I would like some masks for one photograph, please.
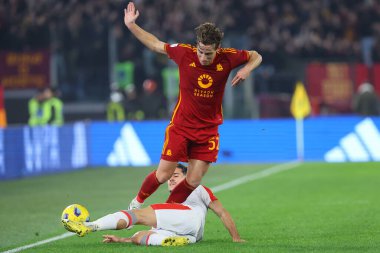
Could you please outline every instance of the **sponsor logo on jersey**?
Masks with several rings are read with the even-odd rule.
[[[212,90],[195,89],[194,89],[194,96],[198,97],[211,98],[213,97],[214,93],[214,91]]]
[[[206,89],[212,86],[213,82],[213,80],[211,76],[207,74],[203,74],[198,77],[198,84],[201,88]]]

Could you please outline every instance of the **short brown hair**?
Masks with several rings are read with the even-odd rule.
[[[186,176],[187,172],[187,167],[184,165],[180,163],[177,163],[176,169],[177,168],[181,169],[182,173]]]
[[[217,27],[212,23],[204,23],[195,28],[195,30],[198,44],[200,42],[205,45],[210,45],[215,44],[216,48],[220,46],[224,33]]]

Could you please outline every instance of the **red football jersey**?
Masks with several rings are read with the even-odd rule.
[[[179,69],[179,94],[177,103],[173,113],[171,121],[176,125],[194,128],[201,128],[215,126],[222,124],[223,120],[222,109],[222,101],[227,80],[232,69],[247,62],[249,58],[249,53],[245,50],[239,50],[231,48],[222,48],[218,49],[212,64],[207,66],[202,66],[199,61],[197,54],[197,48],[187,44],[166,44],[165,47],[168,56],[175,61]]]

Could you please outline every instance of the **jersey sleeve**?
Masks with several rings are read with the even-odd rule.
[[[249,58],[249,54],[247,50],[240,50],[232,48],[223,48],[222,51],[228,59],[231,65],[232,70],[233,69],[243,64],[248,62]]]
[[[201,192],[203,202],[207,205],[205,206],[207,206],[212,202],[216,200],[217,200],[217,198],[212,191],[212,190],[207,187],[206,187],[202,185],[202,194]]]
[[[191,46],[186,44],[180,44],[176,43],[178,44],[165,44],[165,49],[167,53],[169,58],[173,60],[177,65],[180,65],[182,59],[188,49],[192,47]]]

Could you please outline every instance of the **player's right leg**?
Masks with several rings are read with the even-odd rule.
[[[182,130],[178,128],[174,125],[170,123],[166,129],[165,135],[165,139],[162,151],[161,158],[157,171],[150,173],[145,179],[136,197],[132,201],[129,207],[129,210],[139,208],[145,200],[147,198],[153,193],[155,192],[160,185],[168,180],[173,174],[176,167],[178,161],[187,161],[188,157],[187,153],[189,140],[185,136]]]
[[[75,233],[79,236],[82,237],[91,232],[92,232],[91,228],[86,226],[83,222],[79,222],[71,221],[67,219],[63,219],[62,222],[66,230]]]
[[[97,231],[108,230],[118,230],[128,228],[136,224],[146,225],[147,226],[152,227],[156,226],[156,215],[151,206],[145,208],[136,210],[124,210],[107,215],[100,218],[92,222],[78,222],[67,220],[62,221],[64,226],[68,231],[73,232],[77,234],[82,237],[91,232]]]

